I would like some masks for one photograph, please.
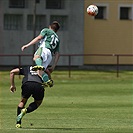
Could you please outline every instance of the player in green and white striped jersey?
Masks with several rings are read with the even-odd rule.
[[[41,69],[45,68],[43,69],[48,73],[49,77],[50,78],[51,78],[50,76],[50,72],[52,72],[55,68],[55,67],[57,64],[59,57],[59,49],[60,41],[58,35],[56,33],[59,29],[60,28],[60,24],[56,21],[55,21],[48,27],[50,28],[45,28],[41,31],[39,35],[30,42],[27,44],[21,47],[22,51],[26,48],[39,42],[40,40],[40,45],[38,49],[35,53],[33,58],[37,66],[34,67],[34,69]],[[55,55],[55,58],[51,67],[48,70],[47,68],[50,63],[52,59],[52,55]]]

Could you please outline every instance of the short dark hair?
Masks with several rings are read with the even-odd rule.
[[[60,26],[60,25],[57,21],[53,21],[50,26],[51,26],[51,30],[52,29],[56,32],[59,30]]]

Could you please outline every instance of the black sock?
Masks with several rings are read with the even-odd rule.
[[[27,112],[25,113],[29,113],[32,112],[38,108],[37,104],[34,102],[30,104],[28,108],[27,106]]]
[[[18,106],[17,109],[17,117],[21,112],[22,109],[24,109]],[[20,121],[18,122],[17,123],[17,124],[21,124],[21,121]]]
[[[18,106],[17,109],[17,116],[22,112],[20,111],[24,108]]]

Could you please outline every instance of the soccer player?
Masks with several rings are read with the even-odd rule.
[[[16,91],[15,80],[14,82],[15,76],[16,75],[24,75],[23,79],[22,80],[22,85],[21,87],[22,91],[21,93],[22,97],[20,103],[18,104],[17,111],[16,128],[21,128],[21,120],[23,116],[27,113],[33,112],[35,110],[40,106],[43,100],[44,96],[44,91],[46,90],[43,88],[47,86],[52,87],[53,85],[53,81],[52,83],[50,79],[49,81],[48,75],[42,71],[42,75],[38,75],[37,71],[33,71],[32,68],[32,66],[28,66],[30,67],[17,68],[10,71],[10,83],[11,81],[10,91],[14,93]],[[32,96],[34,99],[35,100],[31,103],[29,105],[26,109],[25,106],[30,96]]]
[[[58,35],[56,33],[59,29],[60,28],[60,24],[56,21],[53,21],[51,25],[50,24],[49,28],[44,28],[40,33],[40,34],[27,44],[23,46],[22,46],[21,50],[24,51],[24,49],[39,42],[40,42],[38,50],[35,52],[33,60],[34,60],[37,66],[34,67],[33,70],[37,70],[41,69],[46,71],[46,72],[49,76],[49,78],[51,78],[50,73],[52,73],[55,68],[55,67],[57,64],[59,57],[59,47],[60,41]],[[56,55],[55,56],[52,66],[47,69],[48,66],[52,60],[52,55]]]

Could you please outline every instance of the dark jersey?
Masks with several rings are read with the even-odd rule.
[[[32,66],[30,66],[26,67],[20,68],[20,72],[19,75],[24,75],[22,82],[22,84],[26,83],[27,82],[36,82],[42,84],[43,82],[42,78],[38,75],[36,71],[32,71]]]

